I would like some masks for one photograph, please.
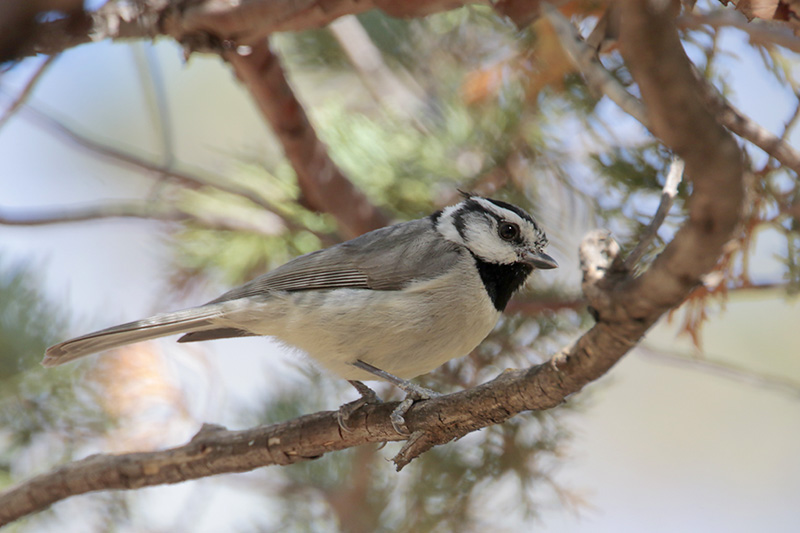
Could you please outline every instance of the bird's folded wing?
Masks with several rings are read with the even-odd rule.
[[[463,253],[457,246],[443,239],[434,228],[430,217],[391,226],[374,231],[347,242],[299,257],[270,272],[224,294],[210,303],[216,303],[260,295],[273,291],[297,291],[347,288],[381,290],[400,290],[414,281],[432,279],[445,273]]]

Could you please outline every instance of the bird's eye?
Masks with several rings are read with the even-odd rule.
[[[510,223],[501,223],[498,230],[498,233],[501,238],[507,241],[513,240],[519,237],[520,232],[519,228],[516,224]]]

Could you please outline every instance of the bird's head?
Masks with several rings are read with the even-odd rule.
[[[548,245],[548,239],[531,215],[517,206],[502,201],[466,194],[464,200],[443,210],[436,220],[436,228],[446,239],[464,246],[478,259],[487,263],[499,265],[527,265],[536,269],[550,269],[558,267],[557,262],[542,250]]]

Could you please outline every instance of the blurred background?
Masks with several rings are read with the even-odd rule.
[[[177,44],[165,41],[82,45],[54,58],[31,58],[4,68],[0,84],[0,489],[93,453],[142,451],[184,444],[206,421],[238,430],[341,405],[356,395],[346,383],[318,372],[306,358],[259,337],[178,346],[172,338],[143,343],[46,371],[38,365],[45,347],[63,339],[158,312],[198,304],[297,255],[343,240],[335,217],[315,212],[302,199],[292,167],[246,91],[218,57],[196,55],[185,61]],[[8,531],[484,531],[796,531],[800,518],[800,306],[794,296],[800,286],[797,175],[743,140],[754,173],[746,224],[716,273],[720,283],[695,293],[607,375],[556,410],[525,414],[431,451],[397,474],[390,462],[400,443],[335,452],[313,462],[140,490],[78,496],[10,526]],[[609,228],[626,250],[634,246],[658,204],[670,157],[635,120],[582,81],[545,18],[521,31],[489,9],[473,6],[405,22],[374,11],[340,19],[327,29],[272,36],[270,43],[330,157],[367,198],[393,221],[417,218],[458,200],[457,187],[511,201],[529,209],[545,227],[560,269],[542,273],[514,302],[494,333],[475,352],[420,379],[424,385],[445,392],[485,382],[505,368],[539,364],[591,326],[580,292],[577,247],[583,234],[597,227]],[[719,3],[701,3],[684,16],[683,44],[696,65],[743,113],[797,147],[798,56],[786,48],[755,40],[734,25],[693,25],[692,20],[724,9]],[[601,59],[620,84],[635,91],[620,56],[612,47]],[[684,183],[657,243],[668,242],[683,218]],[[575,20],[586,33],[598,19],[587,11]],[[29,86],[33,90],[14,113],[7,112]],[[378,387],[381,396],[392,399],[397,391]]]

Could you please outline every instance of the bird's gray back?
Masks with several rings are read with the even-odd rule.
[[[432,279],[444,274],[450,266],[468,252],[461,246],[441,238],[429,217],[390,226],[373,231],[338,245],[301,256],[247,283],[224,294],[210,303],[216,303],[254,296],[273,291],[292,291],[355,288],[378,290],[399,290],[409,285],[412,281]]]

